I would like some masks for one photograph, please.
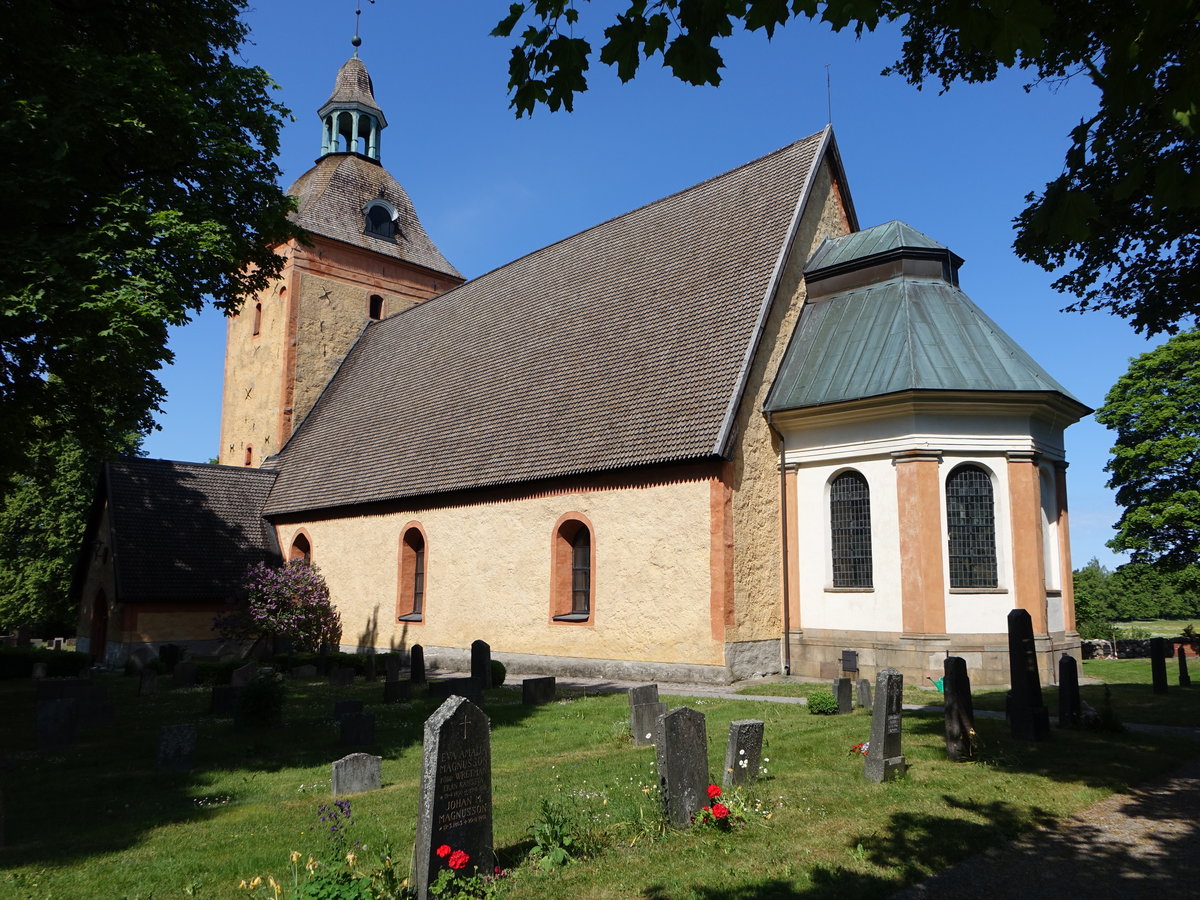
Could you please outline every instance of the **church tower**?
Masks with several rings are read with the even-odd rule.
[[[287,191],[299,204],[292,219],[308,233],[309,243],[290,241],[275,250],[286,259],[280,277],[258,295],[247,299],[239,314],[228,322],[219,462],[226,465],[255,466],[278,452],[301,422],[367,322],[397,313],[461,283],[464,279],[427,236],[407,194],[381,163],[381,135],[388,122],[374,96],[372,80],[358,54],[356,35],[354,55],[339,69],[331,96],[317,111],[322,124],[320,158]]]

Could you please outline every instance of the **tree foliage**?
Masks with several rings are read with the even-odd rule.
[[[1115,488],[1117,502],[1124,510],[1109,545],[1115,550],[1130,551],[1135,562],[1158,562],[1176,568],[1200,563],[1200,329],[1176,335],[1157,348],[1134,359],[1129,368],[1109,392],[1103,405],[1095,414],[1097,420],[1117,433],[1107,470],[1110,474],[1109,487]]]
[[[338,647],[341,635],[340,616],[330,599],[328,587],[317,567],[302,559],[296,559],[277,567],[259,563],[247,570],[243,587],[246,594],[246,603],[240,610],[215,620],[214,627],[224,638],[244,639],[264,636],[288,638],[296,652],[316,652],[323,643]]]
[[[228,311],[279,271],[280,261],[270,248],[294,233],[287,219],[290,203],[276,184],[278,133],[286,110],[270,98],[271,80],[263,70],[236,61],[247,27],[238,19],[246,0],[201,0],[164,4],[141,0],[0,0],[0,169],[5,187],[0,215],[5,230],[0,245],[0,478],[21,467],[30,444],[45,445],[68,433],[80,448],[104,448],[130,432],[147,433],[164,392],[154,373],[172,358],[167,346],[167,326],[185,323],[208,297]]]
[[[634,78],[642,62],[658,55],[675,76],[690,84],[719,84],[724,63],[718,45],[738,28],[767,34],[795,19],[806,19],[860,35],[884,23],[898,23],[902,38],[898,60],[884,72],[897,74],[919,88],[931,80],[947,90],[954,83],[992,80],[1003,67],[1027,70],[1036,82],[1085,77],[1100,90],[1097,112],[1072,129],[1062,175],[1026,198],[1029,205],[1017,219],[1016,250],[1020,256],[1049,270],[1066,268],[1054,286],[1079,298],[1068,309],[1105,309],[1129,319],[1137,331],[1174,333],[1180,323],[1200,315],[1200,145],[1197,140],[1200,93],[1200,0],[1132,0],[1124,4],[1094,0],[823,0],[630,0],[604,30],[599,60],[615,68],[622,82]],[[592,11],[586,0],[533,0],[514,4],[492,33],[510,37],[527,20],[509,63],[511,102],[518,115],[531,114],[538,105],[571,110],[575,94],[586,90],[592,48],[580,10]]]
[[[74,627],[75,611],[69,600],[69,591],[102,461],[118,455],[136,453],[140,440],[136,435],[127,435],[115,442],[101,447],[84,446],[68,434],[53,440],[39,443],[27,450],[28,465],[21,474],[12,476],[4,486],[0,510],[0,631],[19,624],[49,623]]]
[[[1074,588],[1076,617],[1080,633],[1086,636],[1110,637],[1113,621],[1165,618],[1185,618],[1200,615],[1200,565],[1171,571],[1146,563],[1128,563],[1111,570],[1103,566],[1094,557],[1085,567],[1074,571]]]

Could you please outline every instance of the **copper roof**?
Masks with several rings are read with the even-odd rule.
[[[326,103],[320,108],[319,115],[323,115],[332,106],[359,106],[375,112],[383,120],[382,111],[375,99],[373,92],[373,82],[362,60],[355,56],[346,61],[336,75],[334,89]]]
[[[720,453],[725,418],[736,405],[740,378],[775,271],[828,132],[821,132],[722,175],[553,244],[424,303],[368,327],[279,458],[280,473],[267,505],[267,515],[312,510],[634,466],[712,457]]]
[[[355,154],[337,153],[324,156],[289,188],[287,193],[297,198],[298,208],[292,219],[307,231],[416,264],[461,280],[461,274],[445,258],[427,235],[404,188],[380,165]],[[383,198],[396,209],[398,230],[394,240],[364,233],[364,206],[373,198]]]

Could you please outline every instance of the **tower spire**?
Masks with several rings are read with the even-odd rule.
[[[332,94],[318,111],[322,124],[321,156],[340,153],[358,154],[376,162],[380,162],[380,147],[381,133],[388,123],[374,97],[372,80],[357,52],[362,42],[358,32],[358,17],[361,12],[361,1],[357,4],[355,35],[351,42],[355,49],[353,55],[339,69]]]
[[[356,3],[355,20],[355,32],[351,42],[354,49],[353,58],[358,58],[358,49],[361,45],[362,41],[359,32],[359,28],[361,12],[361,0]]]

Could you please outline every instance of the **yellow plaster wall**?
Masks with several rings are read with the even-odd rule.
[[[701,479],[648,486],[573,491],[472,505],[305,522],[278,528],[281,545],[286,547],[302,526],[312,540],[313,561],[325,576],[343,620],[342,645],[366,643],[381,647],[412,645],[466,647],[476,638],[487,640],[494,651],[585,658],[723,665],[723,646],[711,636],[709,553],[710,482]],[[587,625],[550,622],[551,539],[556,521],[566,512],[583,513],[594,527],[593,617]],[[419,522],[427,537],[425,615],[422,624],[394,623],[401,530],[411,521]]]
[[[780,508],[779,447],[761,410],[806,298],[802,267],[825,238],[849,234],[850,227],[839,186],[835,184],[828,162],[823,162],[814,176],[813,189],[795,236],[750,374],[736,421],[738,439],[734,451],[734,625],[726,630],[726,641],[748,641],[778,638],[782,630],[782,571]]]

